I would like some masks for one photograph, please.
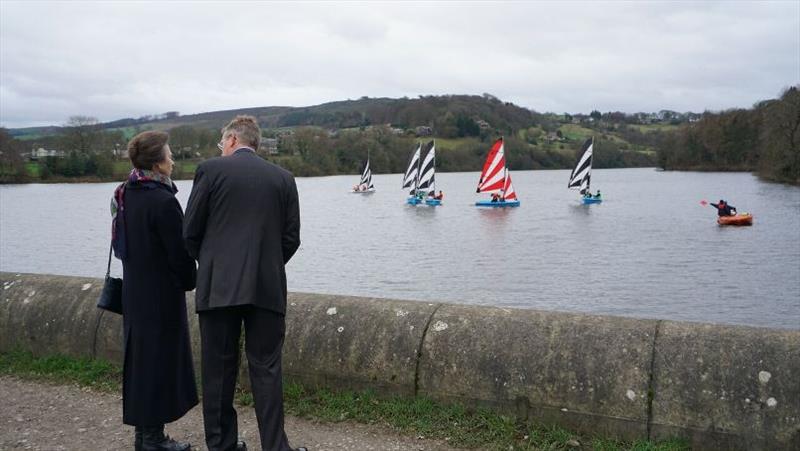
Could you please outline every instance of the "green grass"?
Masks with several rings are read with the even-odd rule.
[[[587,128],[581,126],[577,124],[565,124],[560,127],[563,136],[570,140],[577,141],[582,141],[588,138],[588,137],[600,134],[600,133],[594,130]]]
[[[196,170],[199,163],[198,161],[180,161],[176,163],[176,169],[180,168],[183,173],[189,173],[193,174]]]
[[[129,126],[125,127],[110,128],[105,131],[118,131],[122,132],[124,139],[127,141],[137,134],[137,132],[146,130],[145,128],[141,128],[134,126]]]
[[[637,129],[641,132],[646,133],[656,131],[660,131],[664,132],[671,131],[675,130],[681,127],[681,125],[665,124],[637,124],[628,126]]]
[[[126,159],[122,160],[115,160],[113,163],[113,174],[126,174],[130,172],[132,167],[130,161]]]
[[[575,449],[605,451],[627,450],[638,451],[681,451],[690,449],[684,441],[674,440],[659,442],[644,441],[626,442],[611,439],[586,437],[555,426],[534,425],[484,409],[471,409],[458,405],[439,403],[426,398],[382,398],[371,392],[335,392],[324,389],[307,389],[298,384],[288,383],[284,385],[284,401],[286,412],[295,416],[327,422],[349,421],[392,428],[404,434],[445,441],[455,447],[497,450],[567,450]],[[13,375],[21,378],[61,383],[73,383],[107,392],[119,392],[121,385],[122,372],[119,366],[97,360],[69,358],[61,356],[37,357],[26,351],[13,351],[8,353],[0,353],[0,375]],[[253,406],[253,397],[249,392],[238,391],[236,399],[241,406]]]
[[[120,367],[107,362],[85,358],[74,358],[55,355],[43,357],[35,357],[31,352],[16,350],[6,353],[0,353],[0,375],[13,375],[27,379],[60,383],[72,383],[106,392],[118,391],[121,387],[122,371]]]
[[[41,173],[41,167],[39,163],[33,162],[29,162],[25,163],[25,168],[27,173],[30,177],[39,178]]]

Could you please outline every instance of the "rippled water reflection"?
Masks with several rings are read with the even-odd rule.
[[[606,199],[602,205],[582,206],[577,201],[577,193],[566,190],[567,171],[515,171],[514,184],[523,205],[510,211],[473,208],[476,173],[437,173],[438,188],[445,190],[445,205],[437,208],[405,206],[399,175],[375,175],[376,194],[348,195],[355,177],[298,178],[301,201],[303,245],[289,267],[290,290],[622,315],[629,316],[742,324],[800,329],[800,188],[761,182],[750,174],[658,172],[650,169],[595,170],[592,187],[601,189]],[[104,270],[109,230],[108,203],[114,184],[76,184],[68,185],[16,185],[0,187],[0,270],[102,277]],[[700,199],[712,201],[722,198],[755,216],[755,226],[746,228],[718,228],[712,208],[699,206]],[[185,205],[192,182],[179,182],[181,202]]]

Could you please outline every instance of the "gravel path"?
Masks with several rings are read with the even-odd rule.
[[[26,381],[11,377],[0,377],[0,450],[22,449],[41,450],[133,450],[133,428],[121,423],[121,396],[97,392],[85,388]],[[292,446],[307,446],[311,451],[334,450],[453,450],[445,443],[400,435],[386,428],[350,423],[320,423],[294,417],[286,417],[286,430]],[[205,450],[201,410],[198,405],[182,419],[167,426],[167,433],[179,440],[189,440],[196,450]],[[240,434],[244,437],[250,450],[260,450],[255,418],[252,408],[238,407]]]

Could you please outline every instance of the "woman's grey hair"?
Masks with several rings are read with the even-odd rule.
[[[261,132],[255,117],[247,115],[239,115],[229,122],[222,130],[223,139],[231,135],[236,136],[241,143],[255,150],[258,150],[261,138]]]

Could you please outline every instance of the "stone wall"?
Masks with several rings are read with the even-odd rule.
[[[541,422],[557,424],[586,433],[629,439],[687,437],[697,449],[800,449],[800,331],[794,331],[460,305],[297,293],[290,293],[284,351],[284,373],[288,380],[335,389],[372,389],[381,395],[424,396],[443,401],[490,407],[498,411]],[[121,316],[95,309],[103,280],[77,277],[0,273],[0,352],[22,347],[39,355],[57,353],[122,362]],[[196,315],[189,315],[196,365],[200,358]]]

